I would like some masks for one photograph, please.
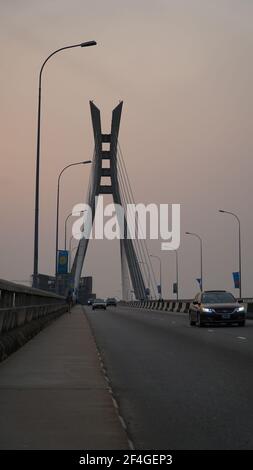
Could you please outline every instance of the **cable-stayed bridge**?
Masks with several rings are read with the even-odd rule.
[[[252,375],[253,335],[253,299],[244,299],[244,306],[248,316],[245,329],[238,326],[216,327],[197,328],[189,324],[190,299],[180,300],[157,299],[156,283],[145,240],[127,237],[129,220],[124,217],[123,229],[124,237],[120,239],[121,267],[123,299],[129,299],[129,290],[134,290],[135,300],[99,311],[78,304],[69,310],[64,296],[0,280],[0,387],[0,415],[2,419],[0,430],[0,449],[148,449],[157,452],[161,449],[253,449],[252,403],[253,385]],[[90,105],[95,145],[86,203],[92,208],[90,220],[84,219],[84,237],[80,239],[71,270],[74,286],[78,290],[81,274],[84,269],[90,234],[94,223],[99,195],[107,196],[124,209],[135,202],[119,141],[119,132],[122,109],[122,102],[113,110],[110,134],[103,134],[99,109],[91,101]]]

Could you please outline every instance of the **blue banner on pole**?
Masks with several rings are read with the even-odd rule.
[[[158,294],[161,294],[161,285],[159,285],[161,284],[157,285]]]
[[[196,279],[198,283],[201,290],[202,290],[202,282],[201,278],[198,278]]]
[[[241,288],[240,287],[240,273],[238,272],[233,272],[232,275],[233,273],[234,287],[237,289]]]
[[[67,274],[68,272],[68,251],[66,250],[59,250],[58,253],[58,261],[57,266],[58,264],[58,268],[57,272],[60,274]]]
[[[150,289],[148,288],[146,288],[145,291],[146,296],[149,296],[150,294]]]
[[[178,287],[177,283],[173,283],[173,294],[177,294],[178,292]]]

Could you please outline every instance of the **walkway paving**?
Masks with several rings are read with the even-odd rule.
[[[87,320],[80,306],[75,306],[71,314],[63,315],[0,365],[0,449],[129,449],[128,441],[115,409],[100,365],[94,340]]]

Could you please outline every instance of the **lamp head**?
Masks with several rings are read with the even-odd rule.
[[[97,45],[97,42],[93,40],[91,41],[84,42],[80,44],[80,47],[86,47],[93,46]]]

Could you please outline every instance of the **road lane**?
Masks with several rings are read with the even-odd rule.
[[[128,428],[129,435],[137,449],[249,449],[253,447],[253,380],[252,375],[253,353],[253,321],[248,321],[246,328],[234,327],[207,327],[202,329],[189,327],[187,315],[119,307],[109,308],[106,312],[86,310],[117,401]]]

